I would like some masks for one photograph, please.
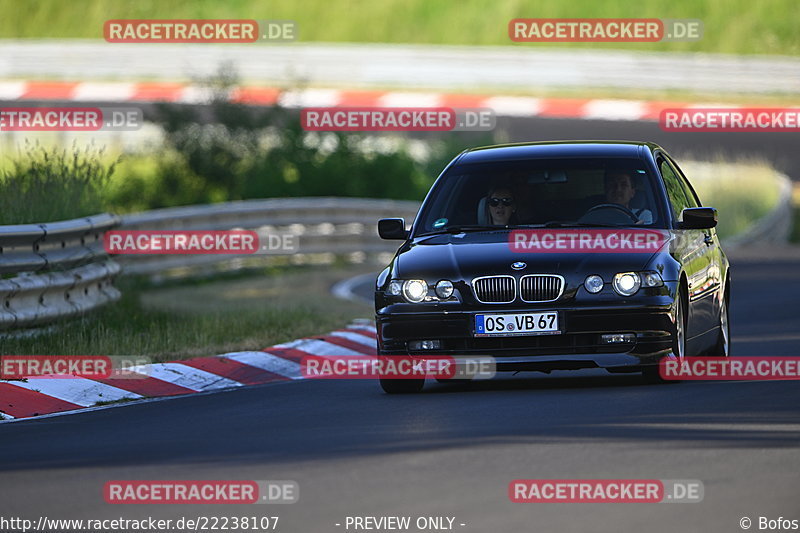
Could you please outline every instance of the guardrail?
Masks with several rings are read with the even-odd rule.
[[[104,232],[119,225],[122,219],[114,215],[103,214],[90,217],[53,223],[0,226],[0,324],[0,329],[30,326],[46,323],[58,318],[74,316],[119,298],[121,293],[113,286],[113,280],[121,269],[104,251],[102,241]]]
[[[123,217],[123,229],[128,230],[220,230],[237,229],[254,230],[262,240],[270,235],[289,233],[297,236],[297,262],[318,254],[344,255],[348,254],[393,253],[397,244],[380,240],[377,234],[377,219],[389,216],[402,216],[412,220],[420,206],[418,202],[350,198],[306,197],[239,201],[218,204],[161,209]],[[268,254],[240,255],[137,255],[117,256],[117,260],[122,264],[124,273],[137,274],[152,274],[173,271],[178,275],[194,274],[223,269],[262,265],[276,255],[286,255],[279,252]]]
[[[122,295],[112,282],[120,274],[154,274],[173,271],[178,275],[194,275],[214,270],[255,266],[285,252],[254,256],[228,255],[120,255],[111,260],[103,248],[104,231],[119,227],[129,230],[213,230],[246,229],[256,231],[260,237],[280,233],[297,234],[300,260],[319,254],[340,255],[344,254],[393,253],[395,245],[378,239],[375,220],[385,216],[403,216],[411,220],[416,214],[419,203],[386,200],[343,198],[311,198],[254,200],[162,209],[119,217],[107,214],[55,223],[0,226],[0,277],[0,314],[0,330],[40,325],[61,318],[71,317],[116,300]]]

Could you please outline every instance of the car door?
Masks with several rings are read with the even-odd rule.
[[[704,313],[701,317],[702,321],[701,330],[706,331],[716,328],[722,300],[720,292],[722,288],[722,275],[723,265],[721,249],[715,228],[703,229],[704,241],[707,247],[705,251],[708,258],[708,264],[702,294],[703,298],[702,308],[708,307],[708,313]],[[691,207],[701,207],[702,205],[694,190],[681,170],[676,163],[666,156],[671,165],[677,172],[682,187]]]
[[[707,291],[711,261],[707,230],[696,230],[675,230],[679,237],[679,244],[677,250],[687,278],[689,299],[687,309],[687,353],[695,353],[697,347],[693,340],[706,330],[706,326],[713,311],[713,299]],[[690,200],[677,172],[664,154],[659,154],[656,159],[657,166],[662,177],[672,209],[673,221],[679,221],[683,209],[690,207],[697,203],[695,199]]]

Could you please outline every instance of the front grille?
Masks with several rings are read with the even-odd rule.
[[[554,275],[543,274],[541,275],[527,275],[522,277],[520,281],[520,292],[522,301],[530,303],[553,301],[559,298],[564,288],[564,278],[560,276]]]
[[[512,303],[516,298],[516,285],[514,277],[506,275],[502,276],[487,276],[473,279],[473,287],[477,300],[482,303]]]

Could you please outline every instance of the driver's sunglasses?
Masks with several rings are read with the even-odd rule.
[[[512,206],[514,202],[513,198],[499,198],[493,197],[488,200],[490,207],[498,207],[502,201],[502,205],[507,207]]]

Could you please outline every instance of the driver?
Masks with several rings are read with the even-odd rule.
[[[606,202],[620,205],[630,210],[637,218],[636,224],[649,224],[653,223],[653,216],[651,211],[643,208],[631,208],[629,204],[636,193],[636,189],[633,176],[627,171],[612,170],[606,172],[604,182]]]

